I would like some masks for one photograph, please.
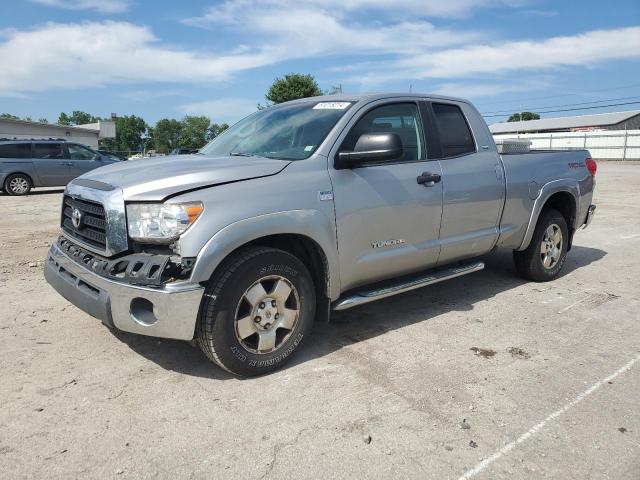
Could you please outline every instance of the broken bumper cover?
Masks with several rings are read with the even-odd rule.
[[[193,337],[201,300],[205,289],[199,284],[184,282],[175,282],[159,287],[149,287],[126,284],[102,277],[84,267],[67,256],[55,242],[51,248],[45,261],[44,274],[47,281],[57,292],[83,311],[101,320],[107,326],[127,332],[172,339],[191,340]]]
[[[583,228],[587,228],[593,219],[594,215],[595,215],[596,205],[591,204],[588,209],[588,210],[583,227]]]

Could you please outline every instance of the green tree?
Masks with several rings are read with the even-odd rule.
[[[147,151],[151,150],[155,150],[155,128],[153,127],[147,126],[146,138],[144,138],[144,150]]]
[[[207,143],[209,136],[209,131],[211,122],[209,118],[205,116],[185,116],[182,122],[182,127],[180,137],[178,143],[180,147],[191,148],[201,148]]]
[[[510,116],[507,121],[510,122],[526,121],[531,120],[536,120],[540,119],[540,115],[536,113],[524,111],[526,112],[516,113],[515,113]]]
[[[322,95],[323,93],[315,79],[311,74],[298,74],[290,73],[281,78],[276,78],[265,96],[266,100],[272,104],[276,104],[292,100],[309,97]],[[259,108],[264,108],[263,106],[259,105]]]
[[[47,118],[41,117],[43,118],[39,118],[38,121],[40,123],[49,123]]]
[[[124,156],[131,152],[139,152],[142,142],[142,137],[147,131],[148,127],[144,120],[140,117],[132,115],[130,116],[124,116],[116,118],[116,138],[110,139],[101,139],[100,144],[101,148]]]
[[[20,118],[16,116],[8,113],[1,113],[0,116],[0,118],[9,119],[13,119],[17,120]]]
[[[61,112],[58,118],[58,119],[57,123],[61,125],[70,125],[71,123],[70,117],[65,113],[63,112]]]
[[[151,134],[155,150],[159,153],[168,153],[178,146],[182,131],[182,122],[175,119],[166,119],[166,118],[158,121]]]
[[[207,134],[207,141],[209,141],[219,135],[227,129],[230,127],[227,123],[222,123],[220,124],[216,123],[212,123],[209,128]]]
[[[58,124],[65,125],[80,125],[97,122],[101,119],[92,115],[88,113],[81,111],[73,111],[71,115],[66,114],[65,112],[61,112],[58,119]]]

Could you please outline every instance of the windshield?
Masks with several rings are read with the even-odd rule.
[[[308,158],[317,148],[327,135],[331,129],[347,110],[351,106],[351,102],[309,102],[279,107],[275,107],[259,111],[240,121],[201,149],[201,153],[212,156],[226,156],[230,155],[255,156],[288,160],[299,160]]]

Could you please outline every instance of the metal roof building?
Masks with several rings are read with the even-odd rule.
[[[513,122],[503,122],[490,125],[490,131],[494,134],[535,133],[560,132],[569,132],[595,130],[631,130],[640,129],[640,110],[618,112],[586,115],[569,117],[549,118],[536,120]]]
[[[91,124],[70,126],[55,124],[42,123],[16,119],[0,118],[0,139],[47,139],[51,138],[62,139],[75,142],[86,145],[92,148],[98,148],[98,140],[102,138],[115,138],[115,122],[111,121],[102,121]]]

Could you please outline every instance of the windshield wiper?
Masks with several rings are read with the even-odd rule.
[[[258,156],[260,155],[244,152],[232,152],[228,154],[231,156],[237,156],[254,157]]]

